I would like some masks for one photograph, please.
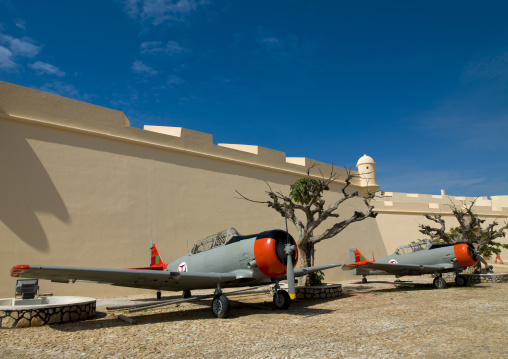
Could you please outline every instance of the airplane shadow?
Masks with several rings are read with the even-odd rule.
[[[271,301],[248,303],[234,300],[230,300],[231,310],[228,319],[214,319],[211,310],[211,300],[200,300],[187,304],[192,304],[192,308],[187,308],[180,310],[174,310],[167,312],[151,312],[148,310],[132,314],[119,310],[109,314],[105,311],[97,311],[95,317],[84,321],[52,325],[50,327],[55,330],[63,332],[74,332],[98,330],[106,328],[110,328],[158,323],[180,323],[184,321],[207,320],[232,320],[253,315],[257,316],[278,314],[283,315],[292,315],[304,317],[309,317],[331,313],[335,310],[315,308],[312,307],[316,305],[349,297],[349,294],[343,294],[337,298],[296,300],[292,302],[289,309],[280,311],[276,309]],[[137,323],[131,324],[117,318],[117,315],[124,315],[135,320]]]
[[[432,283],[413,283],[408,281],[408,282],[395,283],[393,288],[372,289],[374,288],[368,285],[369,283],[373,283],[375,282],[370,282],[361,286],[353,287],[348,289],[360,292],[367,290],[372,293],[381,293],[404,292],[433,290],[459,289],[474,289],[487,288],[487,286],[477,285],[479,284],[463,286],[458,286],[453,283],[447,283],[446,287],[441,289],[437,289]],[[388,281],[383,283],[389,283]]]

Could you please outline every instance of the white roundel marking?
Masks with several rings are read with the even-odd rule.
[[[392,259],[388,261],[390,262],[388,263],[393,264],[398,264],[398,262],[394,259]]]
[[[187,264],[184,262],[183,262],[179,265],[178,270],[180,272],[187,272]]]

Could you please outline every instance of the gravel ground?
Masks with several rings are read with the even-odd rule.
[[[482,284],[466,287],[456,287],[452,284],[441,290],[433,289],[430,278],[417,277],[396,287],[391,281],[373,281],[363,285],[357,281],[343,282],[344,295],[334,300],[296,300],[286,312],[274,311],[269,293],[259,293],[232,298],[231,315],[229,319],[213,319],[208,300],[137,313],[127,314],[123,311],[107,312],[105,306],[132,300],[154,300],[146,297],[103,298],[98,300],[98,314],[93,320],[57,325],[11,330],[0,330],[0,358],[218,358],[403,358],[508,358],[508,284]],[[117,318],[118,314],[136,319],[136,324],[130,324]]]

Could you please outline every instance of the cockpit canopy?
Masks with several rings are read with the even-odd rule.
[[[421,241],[407,245],[402,246],[398,248],[395,250],[395,254],[401,255],[429,249],[433,243],[429,240],[423,240],[425,241]]]
[[[235,228],[231,227],[231,228],[209,236],[206,238],[195,243],[191,251],[192,254],[195,254],[209,250],[216,247],[224,245],[229,242],[232,238],[236,236],[240,236],[240,235]]]

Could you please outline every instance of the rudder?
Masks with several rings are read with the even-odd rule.
[[[350,260],[351,264],[361,265],[369,263],[359,250],[355,247],[350,247]]]
[[[150,268],[158,268],[160,267],[165,268],[165,265],[154,243],[150,241],[150,258],[151,256],[150,264]]]

